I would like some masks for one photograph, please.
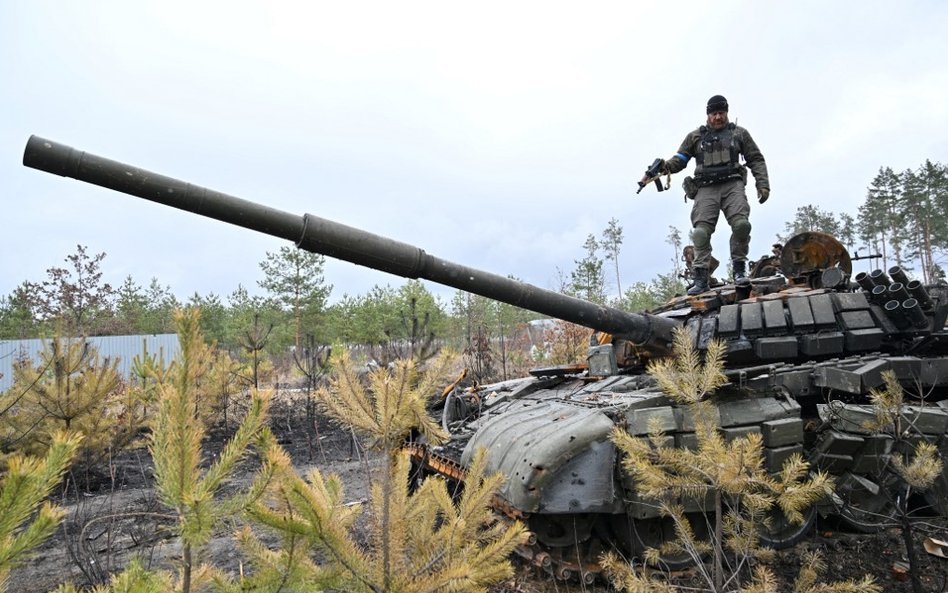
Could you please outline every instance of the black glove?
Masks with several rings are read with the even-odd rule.
[[[766,187],[762,188],[758,188],[758,199],[760,204],[764,203],[769,199],[770,189]]]

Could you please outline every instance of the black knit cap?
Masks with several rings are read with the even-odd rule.
[[[714,112],[719,111],[728,112],[728,104],[726,98],[720,95],[715,95],[708,100],[707,107],[707,114],[710,114]]]

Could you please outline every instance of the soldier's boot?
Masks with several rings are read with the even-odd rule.
[[[732,260],[733,275],[735,284],[744,285],[750,282],[746,275],[746,262],[743,260]]]
[[[697,268],[693,269],[695,282],[692,287],[688,289],[687,294],[690,295],[697,295],[706,292],[710,289],[709,284],[709,272],[707,268]]]

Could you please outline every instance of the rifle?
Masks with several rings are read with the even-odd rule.
[[[658,192],[665,191],[670,185],[670,174],[668,175],[668,179],[665,186],[662,185],[660,177],[661,177],[661,170],[664,164],[663,160],[657,157],[648,168],[647,168],[643,177],[638,183],[639,188],[636,193],[637,194],[641,192],[645,186],[654,181]]]

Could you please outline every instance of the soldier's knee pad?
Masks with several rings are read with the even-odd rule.
[[[733,235],[741,240],[750,238],[751,228],[751,224],[746,217],[737,217],[731,225]]]
[[[710,248],[711,242],[712,228],[704,224],[700,223],[692,229],[691,235],[692,243],[696,250],[706,250]]]

